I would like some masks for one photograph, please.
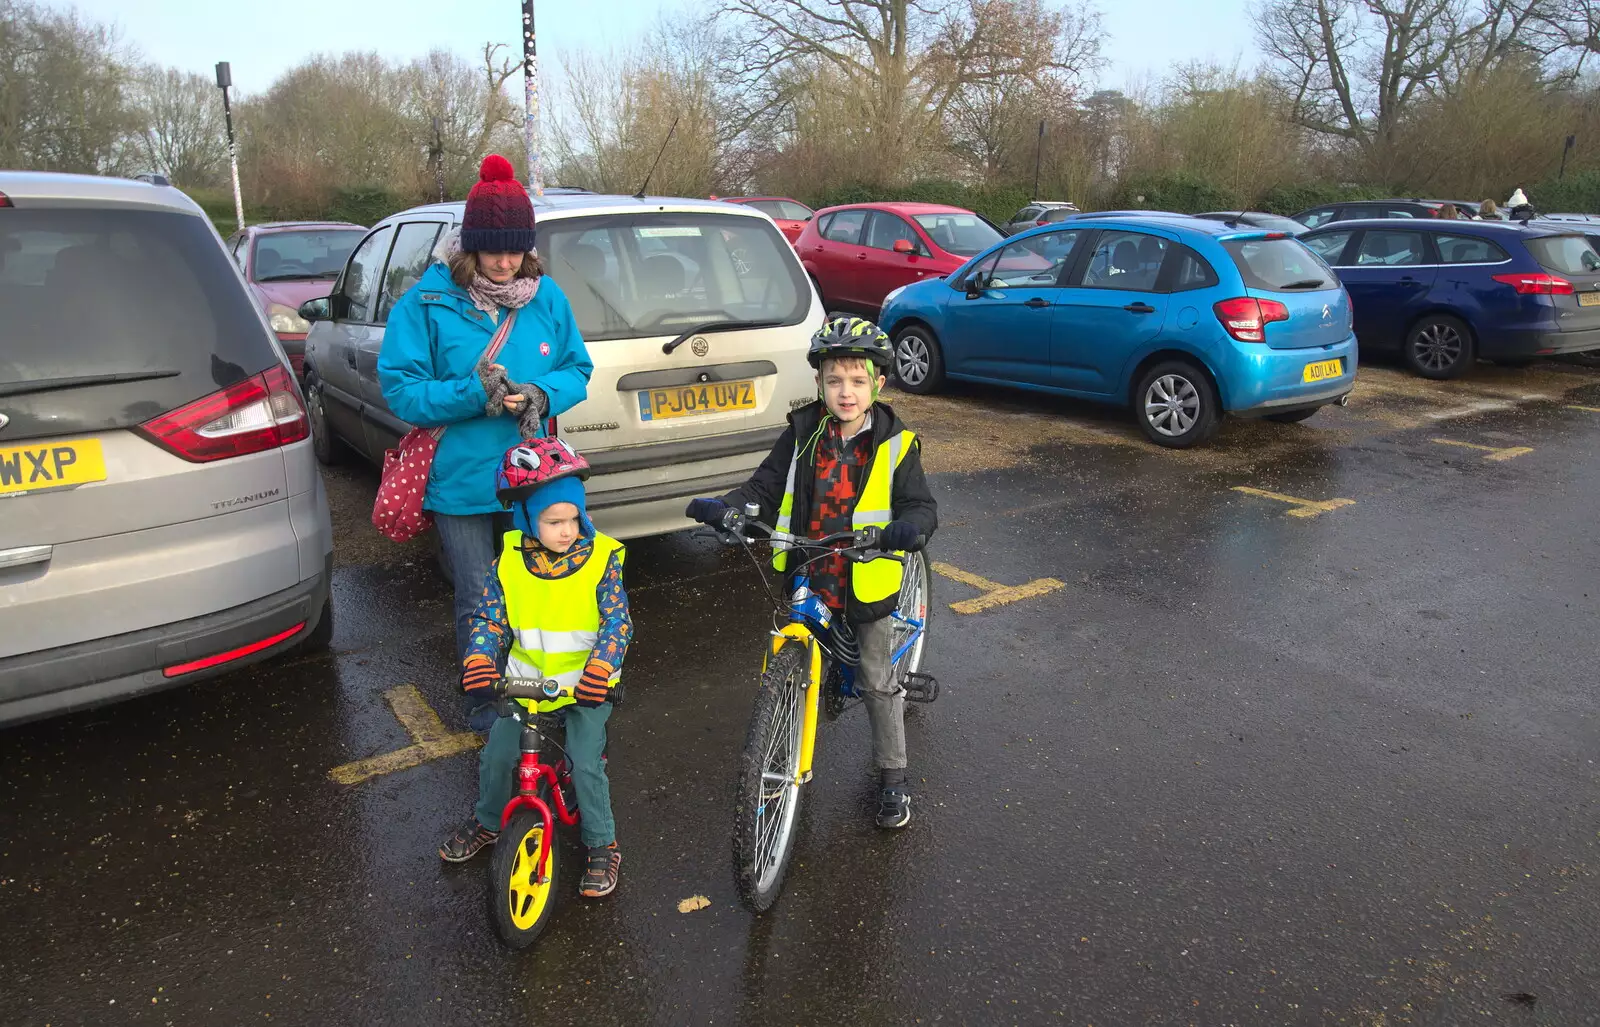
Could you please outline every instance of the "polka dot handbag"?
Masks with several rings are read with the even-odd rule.
[[[432,463],[445,426],[429,428],[414,428],[400,440],[398,447],[386,451],[371,520],[380,533],[394,542],[405,543],[433,526],[433,516],[423,506]],[[499,354],[514,323],[517,311],[512,309],[500,325],[484,353],[491,364]]]

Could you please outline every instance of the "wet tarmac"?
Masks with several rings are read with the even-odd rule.
[[[1298,425],[1231,423],[1208,451],[1174,454],[1145,445],[1121,413],[976,388],[893,401],[925,438],[943,523],[933,558],[1004,586],[1054,577],[1064,587],[968,615],[949,608],[981,591],[940,576],[924,668],[940,676],[943,697],[908,716],[916,817],[895,835],[874,830],[866,718],[859,708],[823,728],[794,868],[775,911],[758,920],[737,903],[728,856],[733,775],[768,617],[748,561],[688,535],[634,542],[627,567],[638,638],[627,662],[628,702],[612,720],[611,775],[624,862],[619,893],[598,904],[568,896],[551,931],[528,953],[503,950],[486,917],[485,860],[445,868],[435,849],[475,796],[475,755],[459,754],[344,787],[329,770],[410,744],[384,693],[410,682],[453,730],[461,730],[449,650],[448,596],[424,543],[389,548],[363,521],[376,475],[361,466],[329,472],[340,536],[334,653],[268,664],[190,688],[0,733],[0,1024],[1353,1024],[1600,1023],[1600,837],[1596,665],[1600,604],[1600,372],[1544,363],[1436,386],[1383,367],[1364,369],[1355,403]],[[711,905],[680,914],[679,901],[698,894]]]

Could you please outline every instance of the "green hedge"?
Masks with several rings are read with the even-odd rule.
[[[1548,179],[1527,189],[1530,200],[1539,211],[1555,213],[1600,213],[1600,172],[1590,171],[1570,174],[1559,180]]]
[[[340,188],[322,201],[297,205],[245,203],[246,224],[255,224],[270,221],[322,220],[343,221],[369,226],[390,215],[409,208],[422,201],[406,197],[379,187]],[[226,238],[236,230],[237,224],[232,194],[230,190],[193,190],[188,193],[210,218],[220,234]]]

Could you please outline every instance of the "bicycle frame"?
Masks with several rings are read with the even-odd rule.
[[[772,632],[770,648],[763,660],[763,673],[769,658],[791,639],[806,646],[808,655],[808,681],[796,784],[803,784],[811,779],[813,759],[824,673],[824,657],[828,655],[817,634],[818,629],[826,630],[828,611],[809,590],[809,578],[801,573],[794,578],[795,587],[790,606],[790,623]],[[911,633],[891,655],[891,665],[903,658],[919,640],[925,628],[924,620],[904,616],[897,610],[891,613],[891,617],[911,626]],[[843,688],[845,694],[854,697],[860,694],[854,683],[854,668],[847,665],[840,668],[844,675]]]
[[[501,831],[506,829],[515,813],[523,809],[530,809],[540,817],[542,825],[538,863],[540,883],[548,880],[548,859],[556,819],[568,827],[577,825],[581,811],[567,807],[562,784],[564,778],[570,784],[570,774],[564,759],[556,766],[541,761],[542,736],[534,722],[535,713],[530,710],[517,715],[524,718],[521,739],[521,754],[516,771],[517,790],[502,811]],[[548,783],[556,807],[553,813],[549,805],[537,794],[541,783]]]

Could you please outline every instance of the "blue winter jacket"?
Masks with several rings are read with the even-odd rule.
[[[394,415],[417,427],[446,426],[431,469],[424,508],[449,515],[492,513],[502,509],[494,494],[495,477],[504,452],[520,440],[517,418],[506,413],[490,418],[486,413],[487,395],[475,370],[496,329],[495,321],[474,306],[466,291],[454,283],[445,264],[435,262],[391,310],[377,364],[378,379],[386,402]],[[510,381],[538,386],[549,398],[551,415],[559,415],[584,400],[593,366],[567,298],[552,277],[545,275],[533,300],[519,311],[516,322],[496,362],[504,366]]]

